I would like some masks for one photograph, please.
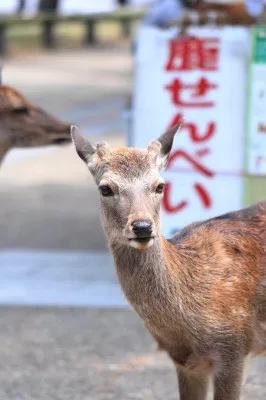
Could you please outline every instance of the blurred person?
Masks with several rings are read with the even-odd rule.
[[[266,19],[266,0],[246,0],[246,8],[249,15],[258,23],[265,23]]]
[[[251,24],[258,21],[262,14],[263,16],[264,7],[266,0],[247,0],[237,1],[233,3],[231,2],[212,1],[202,0],[157,0],[152,3],[150,10],[143,21],[148,25],[152,25],[163,28],[167,27],[168,23],[182,20],[189,11],[196,11],[200,16],[213,11],[217,13],[221,12],[227,15],[229,23],[238,24]]]
[[[23,13],[25,6],[25,1],[27,0],[20,0],[18,1],[18,5],[17,12],[18,14]]]
[[[243,25],[257,23],[262,23],[266,21],[265,15],[266,7],[266,0],[241,0],[243,1],[227,2],[222,3],[218,1],[214,2],[204,1],[199,4],[197,8],[198,11],[207,11],[212,10],[220,12],[225,12],[228,16],[230,18],[230,22]]]
[[[163,28],[166,27],[169,22],[175,21],[179,21],[185,14],[187,12],[193,9],[197,9],[197,7],[203,0],[155,0],[152,4],[150,9],[144,20],[144,24],[152,25]]]
[[[42,12],[56,12],[57,10],[59,1],[57,0],[40,0],[39,3],[39,11]]]

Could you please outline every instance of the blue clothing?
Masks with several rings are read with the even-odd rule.
[[[169,21],[178,21],[182,16],[186,10],[186,9],[180,0],[155,0],[152,4],[150,10],[144,19],[144,23],[151,25],[154,25],[162,27],[166,25]]]
[[[264,7],[266,4],[266,0],[246,0],[246,7],[248,12],[251,16],[256,18],[258,17],[262,14]]]

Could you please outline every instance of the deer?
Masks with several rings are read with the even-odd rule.
[[[71,135],[75,150],[90,171],[99,190],[101,219],[120,285],[127,299],[161,349],[167,353],[172,361],[177,373],[180,400],[205,400],[212,382],[214,400],[240,400],[246,362],[251,357],[262,356],[266,348],[266,201],[259,202],[251,206],[202,221],[197,221],[179,230],[169,239],[164,238],[160,232],[160,206],[165,184],[160,172],[167,166],[175,135],[181,129],[181,123],[166,131],[156,140],[150,142],[146,149],[128,147],[112,148],[105,142],[92,144],[76,125],[71,127]]]
[[[42,109],[33,104],[29,101],[17,90],[7,85],[0,84],[0,164],[8,152],[13,148],[24,148],[71,143],[70,124],[51,115]]]

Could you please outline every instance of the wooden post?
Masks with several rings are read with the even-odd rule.
[[[96,43],[96,21],[92,20],[85,20],[85,26],[86,30],[85,37],[85,44],[88,45],[92,45]]]
[[[121,24],[122,36],[125,38],[130,38],[131,36],[131,23],[130,19],[121,19]]]
[[[0,56],[1,56],[5,55],[7,50],[6,35],[6,25],[3,23],[1,23],[0,26]]]
[[[54,21],[49,20],[45,20],[47,21],[42,22],[42,41],[43,47],[47,49],[51,49],[55,48],[56,42],[55,44],[54,27]]]

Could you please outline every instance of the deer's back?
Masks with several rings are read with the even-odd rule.
[[[206,323],[215,326],[224,327],[228,326],[237,333],[245,332],[252,341],[252,351],[259,352],[266,350],[266,201],[242,210],[225,214],[206,221],[193,223],[177,233],[170,241],[176,248],[177,254],[181,251],[186,260],[185,274],[193,276],[193,284],[196,290],[187,294],[188,302],[192,301],[196,304],[200,304],[202,308],[198,311],[205,316]]]
[[[266,201],[263,201],[247,208],[242,209],[238,211],[230,212],[205,221],[195,222],[185,227],[179,231],[169,240],[172,244],[177,245],[183,242],[187,238],[196,233],[198,228],[208,231],[211,227],[221,232],[223,231],[233,236],[239,233],[247,233],[247,229],[249,231],[251,236],[257,236],[256,240],[262,238],[261,235],[265,235],[266,223]]]

